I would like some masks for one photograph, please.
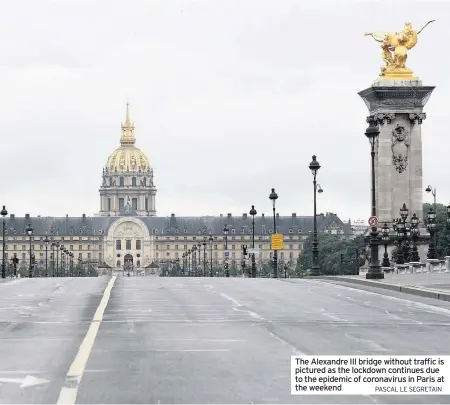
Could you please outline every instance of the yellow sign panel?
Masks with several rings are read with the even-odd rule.
[[[283,250],[283,234],[273,234],[271,237],[271,249],[274,250]]]

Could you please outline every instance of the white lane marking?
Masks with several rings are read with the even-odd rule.
[[[321,309],[322,315],[330,318],[331,319],[338,321],[342,321],[346,322],[349,320],[342,318],[341,318],[327,312],[326,309],[322,308]]]
[[[20,388],[24,388],[48,383],[51,381],[44,379],[40,379],[36,377],[30,376],[32,375],[28,375],[24,378],[0,378],[0,382],[9,383],[13,383],[20,384]]]
[[[239,307],[242,306],[241,303],[232,297],[228,296],[227,294],[221,293],[220,294],[221,296],[226,299],[232,302],[235,306]]]
[[[248,313],[251,317],[260,320],[267,320],[261,316],[253,311],[239,309],[241,308],[238,307],[242,307],[242,304],[238,301],[232,297],[229,296],[223,293],[220,293],[221,296],[232,302],[232,303],[236,306],[232,308],[237,311],[240,311]],[[272,332],[266,329],[267,332],[273,337],[283,344],[288,346],[296,355],[306,355],[306,354],[302,352],[294,346],[289,343]]]
[[[346,333],[345,336],[350,339],[356,341],[367,343],[371,349],[372,350],[384,352],[392,352],[392,350],[388,349],[385,348],[374,341],[354,336],[349,333]]]
[[[28,341],[33,342],[58,341],[72,341],[75,339],[73,338],[43,338],[39,337],[33,338],[35,337],[31,338],[0,338],[0,341],[5,342],[5,341],[9,341],[16,342],[14,341],[21,342],[26,342]]]
[[[66,386],[63,386],[60,392],[57,404],[67,404],[65,405],[75,404],[77,395],[81,380],[83,376],[87,362],[95,341],[100,325],[102,321],[104,312],[108,303],[116,278],[116,276],[113,276],[105,289],[103,296],[90,325],[89,329],[69,370],[66,377]]]

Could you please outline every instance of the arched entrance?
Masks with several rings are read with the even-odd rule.
[[[124,257],[124,264],[127,265],[133,265],[133,256],[130,254],[126,254]]]

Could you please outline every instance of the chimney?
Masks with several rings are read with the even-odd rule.
[[[261,215],[263,219],[265,216],[265,214],[263,213]]]
[[[223,216],[223,214],[220,214],[221,219]]]
[[[173,212],[171,215],[172,218],[176,216],[175,215]]]
[[[232,214],[230,213],[228,213],[227,216],[227,218],[231,218]]]
[[[292,213],[292,218],[296,218],[296,213]]]
[[[82,215],[83,220],[84,219],[86,218],[86,214],[84,212]]]
[[[247,213],[243,213],[243,218],[246,219],[247,217]]]
[[[10,214],[10,219],[15,219],[15,214]]]
[[[25,214],[25,218],[28,219],[30,219],[30,214],[26,213],[28,214]]]
[[[66,214],[66,221],[68,221],[68,214]]]
[[[279,213],[276,213],[276,219],[279,219]]]

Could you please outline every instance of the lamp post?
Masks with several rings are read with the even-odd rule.
[[[55,277],[55,251],[54,249],[56,245],[56,243],[52,242],[51,246],[52,250],[52,277]]]
[[[190,248],[188,251],[188,276],[191,276],[191,255],[192,251]]]
[[[204,251],[203,271],[203,277],[206,277],[207,265],[207,257],[206,253],[207,237],[204,237],[203,245]]]
[[[32,263],[32,239],[33,231],[34,231],[30,223],[26,229],[26,233],[29,237],[29,278],[32,278],[32,268],[33,270]]]
[[[375,177],[375,144],[380,132],[379,131],[377,123],[373,116],[368,116],[367,122],[370,124],[366,130],[365,134],[369,140],[371,145],[371,183],[372,205],[371,215],[376,218],[376,210]],[[384,274],[381,268],[379,260],[379,253],[378,249],[379,243],[378,235],[379,235],[377,226],[376,224],[372,226],[370,236],[371,260],[368,272],[366,274],[366,279],[384,279]]]
[[[398,219],[394,219],[396,220],[393,220],[393,228],[396,233],[397,238],[396,242],[397,250],[397,255],[396,264],[404,264],[405,262],[403,252],[403,241],[404,231],[405,225],[402,220]]]
[[[198,268],[197,273],[198,276],[201,276],[201,252],[202,254],[201,250],[202,244],[200,241],[197,245],[198,256],[198,260],[197,267]]]
[[[410,220],[411,228],[411,232],[413,243],[412,253],[411,257],[411,261],[419,263],[420,262],[420,258],[418,252],[416,241],[420,234],[420,231],[418,226],[419,224],[419,219],[416,214],[417,213],[414,213]]]
[[[64,249],[64,245],[61,244],[59,250],[60,248],[61,258],[61,262],[60,269],[61,267],[60,273],[61,277],[64,277],[65,275],[65,270]]]
[[[228,260],[228,256],[226,255],[230,254],[228,252],[227,241],[227,237],[229,230],[227,225],[225,225],[223,231],[225,235],[225,265],[224,263],[225,271],[225,276],[228,277],[229,277]]]
[[[277,233],[276,226],[276,211],[275,204],[278,197],[277,193],[276,193],[274,188],[272,188],[271,193],[268,198],[272,201],[273,205],[273,215],[274,227],[274,231],[273,235]],[[278,277],[278,262],[277,251],[275,248],[273,251],[274,256],[273,257],[273,277],[276,278]]]
[[[252,217],[252,247],[253,251],[252,258],[252,265],[251,276],[252,278],[256,278],[256,265],[254,249],[255,249],[255,216],[257,212],[253,204],[249,213]]]
[[[56,251],[56,276],[59,277],[59,257],[60,245],[58,240],[55,245]]]
[[[1,276],[3,279],[6,278],[6,252],[5,231],[5,218],[8,213],[4,204],[3,207],[0,213],[2,217],[2,242],[3,246],[2,251],[2,255]]]
[[[429,212],[427,214],[427,230],[429,231],[430,235],[430,239],[428,253],[427,255],[428,259],[436,259],[436,247],[434,242],[435,238],[436,228],[436,213],[430,208]]]
[[[195,277],[197,274],[197,253],[196,255],[197,250],[197,246],[195,243],[192,248],[192,260],[193,276]]]
[[[310,274],[313,276],[320,276],[319,253],[318,245],[317,224],[317,192],[321,193],[322,191],[321,187],[317,183],[317,173],[321,166],[320,165],[316,158],[316,155],[313,155],[311,163],[309,165],[309,169],[311,170],[313,177],[313,191],[314,195],[313,206],[314,213],[313,220],[313,245],[312,243],[313,262],[311,272]]]
[[[385,223],[381,230],[382,234],[382,241],[384,245],[385,250],[382,263],[382,267],[386,268],[390,268],[390,264],[389,257],[387,251],[387,247],[389,243],[390,239],[389,232],[390,234],[390,230],[386,223]]]
[[[213,277],[213,267],[212,250],[212,243],[214,239],[213,240],[212,234],[209,238],[210,248],[210,277]]]
[[[44,240],[45,246],[45,277],[48,277],[48,245],[50,241],[47,236],[46,236]]]

